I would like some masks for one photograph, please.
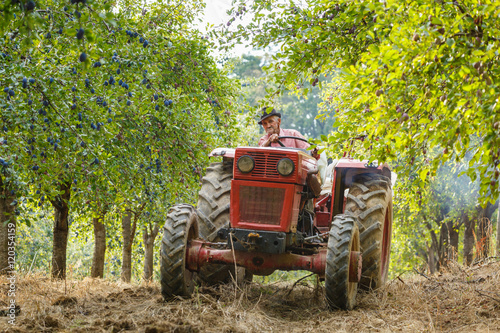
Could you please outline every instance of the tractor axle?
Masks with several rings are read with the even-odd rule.
[[[202,266],[208,264],[218,264],[235,265],[244,267],[249,271],[257,275],[267,275],[271,274],[276,270],[282,270],[286,271],[293,270],[306,270],[317,274],[323,278],[325,273],[326,253],[326,248],[319,249],[318,253],[310,255],[301,255],[288,253],[278,254],[273,254],[256,252],[234,251],[230,249],[216,249],[210,247],[210,243],[199,240],[193,240],[189,242],[186,254],[186,267],[191,271],[199,271]]]

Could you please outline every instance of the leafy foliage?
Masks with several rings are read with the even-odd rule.
[[[308,83],[304,84],[309,92],[306,96],[302,94],[302,89],[298,87],[286,94],[274,96],[270,99],[266,97],[267,92],[277,87],[272,82],[272,77],[268,76],[265,71],[266,67],[270,64],[270,55],[266,54],[266,56],[244,55],[239,59],[234,60],[235,64],[232,71],[241,82],[244,101],[251,107],[258,110],[265,105],[274,105],[282,114],[282,127],[295,129],[307,137],[316,138],[329,133],[334,121],[332,113],[328,114],[325,111],[320,117],[318,115],[321,102],[319,86],[313,86]]]
[[[183,197],[193,197],[191,188],[197,186],[198,176],[207,162],[207,150],[217,145],[227,145],[237,132],[235,125],[236,105],[229,102],[238,92],[224,71],[216,67],[215,61],[209,53],[212,44],[197,31],[188,27],[196,12],[202,9],[202,2],[159,2],[143,7],[135,1],[120,1],[113,4],[95,1],[81,2],[71,5],[61,0],[44,4],[36,3],[35,9],[28,11],[23,4],[5,3],[1,25],[5,35],[0,41],[2,51],[0,80],[6,92],[0,98],[3,132],[1,154],[14,170],[17,178],[13,185],[32,207],[44,205],[45,199],[57,196],[58,192],[54,184],[61,180],[73,182],[74,209],[100,211],[113,204],[143,202],[159,207]]]
[[[277,51],[267,69],[267,74],[275,83],[268,97],[301,87],[305,96],[310,92],[305,83],[322,88],[321,117],[335,116],[332,132],[320,140],[328,143],[331,156],[338,156],[338,151],[345,151],[344,156],[389,162],[399,178],[395,200],[396,217],[393,250],[402,261],[395,266],[398,273],[426,262],[443,240],[443,225],[461,227],[460,215],[477,220],[477,202],[484,206],[498,199],[498,184],[500,173],[500,121],[497,101],[499,72],[498,57],[499,5],[491,1],[437,2],[425,0],[413,1],[338,1],[309,0],[302,2],[264,1],[236,1],[232,12],[234,16],[223,29],[213,33],[223,40],[223,49],[246,39],[256,48],[273,48]],[[237,20],[244,16],[252,16],[252,23],[245,25]],[[325,75],[332,77],[331,81],[321,80]]]
[[[26,226],[47,221],[35,217],[61,194],[59,183],[71,184],[70,217],[77,217],[87,237],[91,237],[89,221],[92,216],[110,214],[114,219],[106,219],[109,231],[116,231],[117,214],[127,207],[138,212],[146,223],[154,211],[155,218],[176,202],[194,202],[199,184],[199,177],[208,162],[208,151],[217,146],[231,146],[239,143],[238,113],[239,105],[233,102],[240,89],[210,53],[214,44],[191,25],[204,6],[203,1],[159,1],[147,4],[139,1],[55,1],[35,2],[6,1],[1,5],[0,20],[0,83],[4,92],[0,96],[1,120],[0,149],[2,178],[16,198],[17,212]],[[114,246],[112,257],[116,257],[118,246]],[[90,243],[73,238],[78,243]]]
[[[439,165],[444,161],[461,160],[468,153],[473,155],[466,172],[473,179],[480,178],[480,198],[483,204],[498,197],[500,121],[497,100],[499,70],[497,65],[499,42],[497,37],[500,27],[498,4],[488,1],[479,4],[475,1],[452,2],[416,1],[341,1],[337,3],[320,0],[308,0],[303,7],[291,2],[268,1],[237,2],[232,12],[237,17],[249,12],[255,16],[253,22],[246,26],[240,25],[232,31],[230,27],[218,34],[227,38],[224,47],[230,47],[231,43],[248,38],[254,47],[280,46],[269,69],[280,91],[304,81],[317,82],[320,75],[341,71],[340,83],[330,86],[325,102],[337,108],[336,131],[329,136],[328,142],[336,150],[341,144],[353,152],[353,157],[367,157],[381,161],[399,161],[396,170],[403,177],[415,172],[419,175],[415,183],[425,182],[430,175],[435,175]],[[351,140],[360,137],[366,138],[361,144],[362,148],[352,149],[357,143]],[[426,155],[431,148],[439,148],[439,153],[433,156]]]

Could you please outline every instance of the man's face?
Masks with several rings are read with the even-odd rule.
[[[281,119],[276,116],[272,116],[263,120],[262,121],[262,126],[268,135],[277,134],[279,135],[280,129]]]

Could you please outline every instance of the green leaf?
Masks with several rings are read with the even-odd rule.
[[[425,182],[429,171],[428,170],[424,168],[419,171],[419,176],[422,181]]]

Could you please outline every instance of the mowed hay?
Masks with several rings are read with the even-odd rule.
[[[57,281],[34,275],[18,277],[16,302],[21,308],[14,327],[7,323],[8,317],[0,318],[0,332],[57,332],[61,331],[82,332],[123,332],[128,331],[151,332],[260,332],[264,331],[283,332],[388,332],[396,331],[411,332],[419,331],[470,332],[500,332],[500,262],[488,262],[470,269],[455,265],[442,275],[429,277],[404,275],[392,280],[381,290],[359,294],[357,308],[352,311],[329,311],[323,297],[323,287],[302,282],[294,286],[293,281],[264,285],[254,283],[236,288],[232,285],[198,289],[192,298],[164,302],[157,283],[134,285],[87,278],[83,280]],[[8,301],[7,292],[7,280],[1,277],[0,307],[6,307]]]

